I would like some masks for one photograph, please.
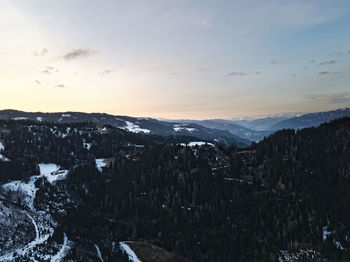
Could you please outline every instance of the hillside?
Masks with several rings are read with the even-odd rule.
[[[350,209],[350,117],[319,126],[298,131],[290,130],[279,131],[261,141],[246,148],[198,143],[188,143],[178,141],[189,137],[166,137],[138,134],[111,127],[102,128],[97,125],[84,123],[56,124],[22,121],[0,121],[0,154],[9,161],[0,160],[1,189],[0,214],[2,245],[0,257],[3,261],[51,260],[56,257],[74,261],[127,261],[130,256],[122,243],[140,243],[134,247],[135,256],[157,256],[160,252],[170,257],[180,257],[189,261],[322,261],[350,258]],[[28,217],[18,225],[18,217]]]
[[[202,140],[209,140],[213,142],[228,144],[236,144],[242,146],[250,145],[250,141],[244,138],[239,137],[226,130],[221,130],[208,128],[195,124],[186,124],[161,121],[151,118],[138,118],[126,116],[116,116],[107,114],[95,113],[69,112],[53,113],[31,112],[26,112],[14,110],[0,110],[0,119],[13,120],[23,120],[39,122],[47,122],[64,124],[67,123],[78,123],[89,122],[102,125],[107,125],[129,131],[134,133],[153,134],[165,136],[189,136],[196,137]]]

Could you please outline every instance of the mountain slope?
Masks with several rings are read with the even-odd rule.
[[[325,123],[338,118],[346,117],[350,116],[350,108],[342,108],[344,109],[339,109],[331,111],[305,114],[297,117],[295,117],[280,121],[269,126],[268,128],[271,130],[277,130],[290,128],[293,129],[300,129],[310,127],[314,127],[318,126],[323,123]]]

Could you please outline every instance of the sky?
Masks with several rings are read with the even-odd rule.
[[[178,119],[193,119],[226,118],[275,114],[285,112],[308,112],[325,111],[350,106],[350,0],[214,0],[127,0],[93,0],[0,0],[0,109],[13,109],[29,111],[57,112],[66,111],[102,112],[120,115],[141,116]]]

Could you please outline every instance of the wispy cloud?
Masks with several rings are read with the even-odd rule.
[[[332,60],[328,61],[324,61],[319,64],[319,66],[327,65],[336,64],[336,61],[335,60]]]
[[[320,94],[314,94],[306,95],[306,98],[312,100],[329,104],[345,104],[350,102],[350,92],[346,91],[342,92],[337,92],[328,94],[324,94],[318,95]]]
[[[65,85],[63,84],[57,84],[52,87],[59,88],[65,88]]]
[[[325,71],[321,71],[323,72],[319,72],[319,75],[323,76],[326,75],[332,75],[339,74],[339,72]]]
[[[35,80],[35,83],[39,85],[41,85],[41,82],[37,80]]]
[[[255,74],[253,75],[261,74],[261,72],[231,72],[226,75],[230,77],[243,76],[251,75]]]
[[[48,53],[48,49],[47,48],[43,48],[42,50],[38,52],[36,51],[33,52],[33,55],[36,56],[43,56],[47,54]]]
[[[98,73],[102,76],[105,76],[111,74],[117,70],[111,69],[106,69],[108,70],[104,70]]]
[[[73,49],[64,55],[63,58],[65,61],[69,61],[81,58],[84,58],[89,57],[97,53],[97,51],[89,49]]]
[[[40,71],[41,74],[44,74],[49,75],[55,72],[59,72],[59,70],[54,68],[50,66],[46,66],[43,70]]]
[[[329,56],[340,56],[344,54],[342,51],[337,51],[329,53]]]

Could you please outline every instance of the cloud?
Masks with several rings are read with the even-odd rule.
[[[316,94],[306,95],[306,98],[312,100],[329,104],[346,104],[350,102],[350,93],[349,91],[345,91],[343,92],[339,92],[327,94],[320,94],[322,95]]]
[[[54,68],[50,66],[46,66],[43,70],[40,71],[41,74],[45,74],[48,75],[52,74],[54,72],[59,72],[59,70]]]
[[[319,71],[319,75],[323,76],[326,75],[332,75],[339,74],[339,72],[324,71],[320,72]]]
[[[269,63],[271,64],[275,64],[273,65],[278,64],[279,64],[279,61],[274,60]]]
[[[317,61],[313,59],[311,60],[306,64],[313,64]]]
[[[40,73],[45,74],[51,74],[51,71],[47,69],[43,69],[45,70],[41,70]]]
[[[340,56],[344,54],[342,51],[335,51],[337,52],[333,52],[329,53],[329,56]]]
[[[98,73],[103,76],[108,75],[116,71],[117,70],[110,69],[106,69],[108,70],[104,70],[100,72]]]
[[[88,49],[73,49],[64,55],[63,58],[65,61],[69,61],[81,58],[88,57],[89,57],[97,53],[96,51]]]
[[[196,71],[201,72],[207,72],[208,70],[208,68],[200,68]]]
[[[37,80],[35,80],[35,83],[39,85],[41,85],[41,82]]]
[[[58,84],[53,86],[56,88],[65,88],[65,85],[63,84]]]
[[[39,52],[35,51],[33,53],[34,56],[43,56],[47,54],[48,53],[48,49],[44,48]]]
[[[334,60],[330,60],[332,61],[325,61],[320,63],[319,66],[326,65],[336,64],[336,61]]]
[[[245,76],[253,74],[261,74],[261,72],[231,72],[226,75],[232,77],[241,76]]]

